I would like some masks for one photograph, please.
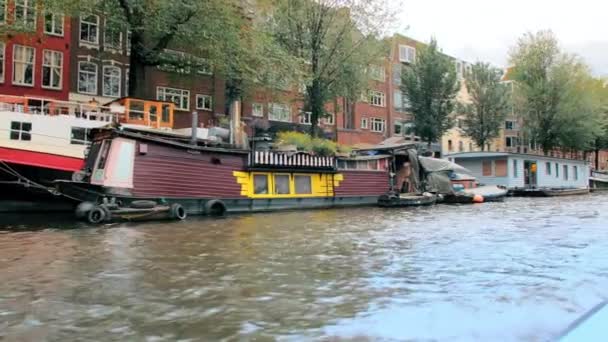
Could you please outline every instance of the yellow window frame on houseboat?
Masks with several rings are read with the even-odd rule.
[[[324,173],[301,173],[271,172],[235,172],[234,174],[237,178],[237,182],[243,186],[241,194],[250,198],[262,198],[266,199],[279,198],[301,198],[330,197],[334,195],[334,189],[342,179],[342,175],[336,175]],[[300,194],[296,193],[296,188],[295,179],[299,176],[310,178],[310,193],[304,194]],[[278,194],[276,190],[276,176],[287,176],[289,180],[289,194]],[[260,176],[265,177],[267,185],[267,193],[256,193],[255,179]]]

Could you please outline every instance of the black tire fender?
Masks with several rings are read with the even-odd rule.
[[[178,220],[182,220],[186,219],[187,215],[186,211],[183,206],[177,203],[173,203],[170,207],[170,218]]]
[[[155,207],[156,207],[157,203],[155,201],[147,200],[137,200],[132,202],[131,202],[130,206],[131,208],[142,209],[151,209]]]
[[[224,214],[227,210],[225,203],[223,201],[216,199],[212,199],[214,200],[209,200],[205,205],[205,212],[207,215],[216,216],[220,216]]]
[[[93,209],[89,211],[87,217],[87,221],[92,224],[98,224],[104,221],[106,217],[105,210],[101,207],[97,206],[93,208]]]

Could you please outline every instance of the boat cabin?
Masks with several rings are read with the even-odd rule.
[[[123,124],[141,125],[152,128],[173,128],[174,122],[174,117],[175,103],[159,101],[125,97],[118,99],[107,104],[105,106],[110,108],[112,112],[119,113],[118,117],[118,121]]]
[[[563,189],[588,187],[589,181],[589,164],[584,160],[577,160],[535,155],[500,152],[466,152],[447,155],[447,159],[469,170],[479,183],[489,185],[498,185],[513,189],[527,189],[546,188]]]

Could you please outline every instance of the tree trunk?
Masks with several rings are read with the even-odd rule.
[[[321,82],[318,78],[313,80],[310,90],[309,99],[311,115],[311,122],[310,135],[313,137],[319,137],[319,132],[318,125],[321,117],[324,112],[324,107],[321,86]]]
[[[599,155],[600,149],[598,148],[596,148],[594,152],[595,152],[595,170],[599,170]]]
[[[142,56],[143,46],[143,38],[139,32],[132,32],[131,39],[131,46],[129,62],[130,64],[129,69],[129,73],[128,96],[138,98],[146,98],[146,84],[145,69],[146,65],[144,60],[144,56]]]

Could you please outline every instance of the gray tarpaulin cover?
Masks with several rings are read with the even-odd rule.
[[[420,166],[418,160],[418,155],[416,149],[408,149],[407,152],[409,158],[411,170],[409,178],[410,178],[410,182],[413,186],[413,191],[416,193],[421,193],[423,189],[420,182]]]
[[[471,174],[471,172],[465,168],[461,166],[446,160],[427,157],[418,157],[420,163],[426,175],[427,187],[427,191],[436,192],[442,194],[453,194],[454,192],[451,181],[449,176],[451,172],[455,172],[467,174]]]

